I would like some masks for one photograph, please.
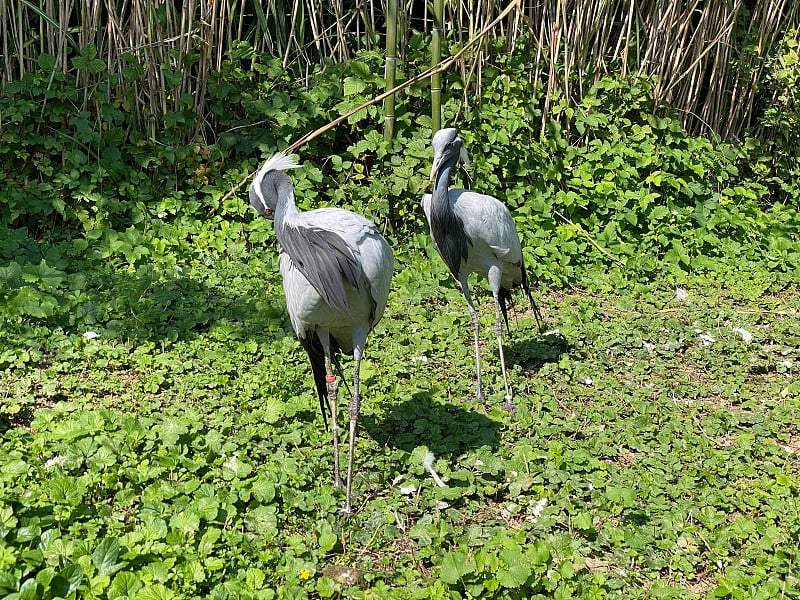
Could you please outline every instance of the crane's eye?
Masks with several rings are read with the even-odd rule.
[[[452,142],[448,142],[445,146],[445,149],[450,149],[452,146]]]

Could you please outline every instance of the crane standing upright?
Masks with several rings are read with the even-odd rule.
[[[467,153],[462,140],[454,127],[437,131],[432,140],[434,155],[430,178],[434,183],[433,193],[422,196],[422,205],[429,224],[432,238],[444,261],[463,292],[469,308],[474,334],[477,380],[476,396],[483,402],[487,400],[482,385],[479,335],[480,321],[469,291],[468,276],[475,271],[488,280],[494,299],[496,312],[494,331],[497,341],[505,390],[505,406],[509,411],[514,408],[511,390],[508,383],[502,341],[501,314],[508,330],[507,302],[512,300],[511,291],[514,287],[521,285],[531,303],[537,322],[541,328],[541,317],[532,296],[525,268],[520,241],[513,218],[505,205],[494,197],[461,189],[449,189],[450,173],[459,160],[468,161]]]
[[[299,166],[292,157],[277,153],[268,159],[256,175],[249,189],[250,205],[261,215],[274,221],[276,238],[280,246],[279,266],[291,323],[310,360],[323,418],[326,423],[326,399],[329,405],[333,434],[334,458],[334,487],[340,489],[342,485],[339,463],[337,408],[338,383],[333,368],[337,352],[352,353],[354,360],[352,399],[349,404],[349,449],[344,507],[339,512],[344,515],[353,514],[351,497],[354,447],[357,420],[360,408],[359,371],[367,336],[383,315],[387,302],[394,261],[390,246],[371,221],[352,212],[336,208],[324,208],[303,212],[296,210],[293,184],[285,171]]]

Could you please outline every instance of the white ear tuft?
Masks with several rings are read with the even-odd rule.
[[[271,156],[259,170],[255,176],[251,185],[256,189],[259,189],[261,181],[267,172],[274,170],[284,171],[288,169],[297,168],[301,166],[293,155],[287,155],[282,152],[277,152]]]
[[[270,157],[265,163],[261,169],[265,173],[271,170],[285,170],[293,168],[297,168],[301,166],[294,155],[287,155],[282,152],[277,152]]]

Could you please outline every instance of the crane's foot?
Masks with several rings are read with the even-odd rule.
[[[482,389],[482,388],[479,387],[476,392],[476,399],[480,401],[484,406],[487,402],[487,398],[485,394]]]
[[[352,509],[349,504],[345,504],[345,506],[341,507],[338,511],[338,515],[343,518],[348,518],[354,515]]]
[[[504,409],[511,414],[514,415],[518,412],[518,407],[514,403],[511,396],[505,396]]]

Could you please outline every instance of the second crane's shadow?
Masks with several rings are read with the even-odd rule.
[[[410,452],[419,446],[426,446],[436,455],[444,454],[459,455],[470,449],[486,446],[496,448],[499,443],[499,423],[482,414],[478,405],[474,405],[476,410],[472,410],[468,405],[462,406],[434,401],[434,391],[420,391],[412,394],[411,398],[391,406],[383,416],[363,415],[363,426],[372,438],[382,445]]]

